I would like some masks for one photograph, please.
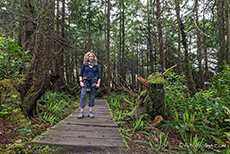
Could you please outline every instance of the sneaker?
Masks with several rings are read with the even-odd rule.
[[[94,114],[93,116],[92,111],[90,112],[89,110],[88,117],[93,118],[94,118]]]
[[[77,118],[80,119],[84,118],[84,112],[81,111]]]

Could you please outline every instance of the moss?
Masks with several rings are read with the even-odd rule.
[[[154,74],[154,73],[148,76],[148,81],[146,81],[150,84],[155,84],[164,83],[164,80],[161,74],[159,73]]]
[[[150,100],[148,104],[149,105],[145,107],[148,109],[148,114],[150,114],[153,118],[158,115],[160,115],[164,117],[165,115],[165,106],[164,102],[165,98],[164,87],[163,83],[156,84],[157,83],[153,84],[150,84],[149,87],[148,95]]]
[[[0,114],[1,118],[6,122],[14,125],[20,128],[28,127],[29,125],[29,121],[23,114],[20,107],[21,105],[21,98],[20,94],[16,89],[14,82],[8,79],[5,79],[1,81],[0,82],[1,96],[2,100],[1,101],[1,106],[2,104],[7,112],[7,113],[3,115]]]
[[[10,145],[5,152],[7,153],[5,154],[18,153],[27,153],[27,149],[21,144],[16,143],[11,145]]]

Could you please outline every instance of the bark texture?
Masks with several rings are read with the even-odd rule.
[[[23,112],[26,115],[31,115],[35,114],[36,108],[36,102],[45,92],[49,86],[50,84],[52,72],[52,66],[53,46],[54,18],[54,7],[55,1],[53,0],[41,0],[40,2],[39,17],[39,22],[37,32],[38,32],[36,41],[37,45],[37,50],[34,55],[34,58],[31,65],[30,69],[26,75],[21,80],[16,83],[17,90],[20,92],[22,104],[21,104]]]

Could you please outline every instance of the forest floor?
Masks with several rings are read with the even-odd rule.
[[[33,126],[34,125],[38,125],[37,131],[38,130],[42,130],[37,133],[39,134],[27,135],[23,135],[20,130],[18,130],[12,124],[8,125],[7,123],[0,122],[0,149],[3,148],[1,149],[6,149],[13,145],[13,143],[17,143],[17,145],[22,145],[25,149],[23,150],[21,146],[14,146],[14,152],[16,153],[20,151],[24,151],[26,153],[35,153],[40,154],[44,153],[44,154],[48,153],[59,154],[66,154],[95,153],[99,154],[108,153],[120,153],[118,154],[128,153],[132,154],[137,153],[149,153],[169,153],[167,152],[162,152],[158,151],[155,149],[151,149],[150,147],[143,143],[137,143],[131,142],[137,139],[139,137],[134,137],[130,140],[126,140],[126,142],[129,148],[87,148],[81,147],[83,148],[69,147],[59,147],[53,146],[35,145],[28,142],[44,131],[51,127],[52,126],[48,124],[44,124],[44,122],[37,118],[38,119],[31,120]],[[12,148],[10,148],[10,153],[12,152]],[[139,138],[141,137],[140,135]],[[1,150],[0,151],[1,154]]]
[[[134,136],[130,136],[130,139],[123,138],[128,148],[90,148],[84,147],[80,148],[63,146],[63,147],[58,146],[54,146],[34,144],[30,141],[44,132],[48,129],[52,127],[50,124],[43,121],[39,119],[39,116],[34,118],[30,119],[31,125],[34,127],[27,130],[18,129],[17,123],[11,123],[4,121],[0,120],[0,153],[15,153],[48,154],[52,153],[55,154],[66,154],[89,153],[95,153],[99,154],[110,153],[117,153],[121,154],[125,153],[136,154],[148,154],[152,153],[156,154],[165,153],[181,153],[170,149],[170,147],[164,150],[151,146],[150,148],[149,144],[143,143],[142,141],[148,142],[148,139],[144,135],[138,134]],[[173,130],[170,136],[172,137],[167,139],[171,145],[176,145],[178,140],[176,134],[173,135]],[[70,113],[75,112],[77,108],[72,108]],[[133,142],[138,140],[142,142]]]

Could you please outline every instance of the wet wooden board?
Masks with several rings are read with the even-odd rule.
[[[40,136],[34,139],[33,142],[36,143],[46,145],[50,145],[82,147],[96,147],[101,148],[106,147],[115,148],[126,147],[124,143],[122,142],[122,138],[117,128],[117,124],[114,123],[113,118],[110,114],[109,108],[104,100],[95,100],[95,106],[93,110],[93,115],[94,113],[95,118],[88,118],[88,107],[86,106],[84,113],[85,118],[81,119],[76,119],[80,111],[76,111],[70,115],[65,119],[61,121],[56,125]]]
[[[114,140],[113,138],[109,139],[103,139],[85,138],[77,138],[71,137],[73,138],[67,137],[46,137],[46,139],[39,143],[42,144],[50,145],[67,146],[84,147],[101,147],[99,148],[107,147],[114,148],[125,147],[124,143],[119,140]]]

